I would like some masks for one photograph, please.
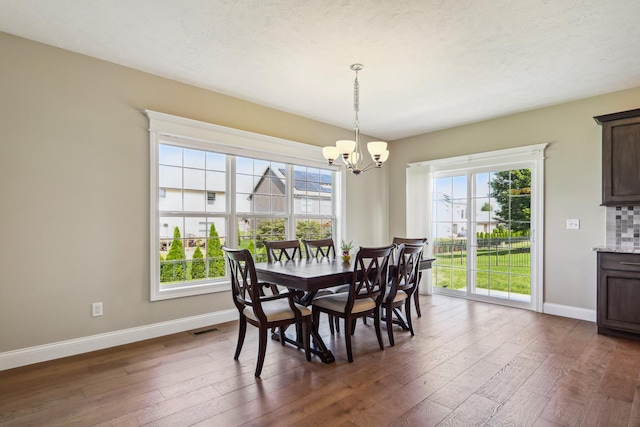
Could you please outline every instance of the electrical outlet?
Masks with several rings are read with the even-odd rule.
[[[578,219],[567,219],[567,223],[566,228],[569,230],[576,230],[580,229],[580,220]]]
[[[102,316],[103,314],[103,304],[102,302],[92,303],[92,315],[93,317]]]

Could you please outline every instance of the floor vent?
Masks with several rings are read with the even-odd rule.
[[[209,328],[211,329],[200,330],[192,332],[190,333],[194,336],[198,336],[207,333],[219,331],[218,330],[217,328]]]

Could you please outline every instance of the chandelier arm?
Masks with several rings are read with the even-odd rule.
[[[359,169],[360,173],[365,172],[369,170],[375,168],[379,168],[381,167],[381,163],[379,166],[377,162],[372,161],[364,167]]]

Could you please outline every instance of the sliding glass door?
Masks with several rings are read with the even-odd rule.
[[[518,306],[532,307],[532,250],[532,216],[536,211],[532,209],[532,173],[536,168],[519,166],[513,167],[495,167],[434,173],[433,177],[432,198],[432,236],[433,254],[435,258],[433,281],[434,290],[438,292]]]

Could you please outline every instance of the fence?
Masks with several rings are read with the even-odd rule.
[[[476,257],[479,263],[484,258],[488,264],[498,266],[525,267],[530,267],[530,252],[531,242],[528,236],[523,237],[487,238],[478,238],[476,242]],[[451,258],[451,265],[466,265],[467,251],[467,239],[448,239],[434,241],[433,246],[434,256],[440,259],[445,258]]]

